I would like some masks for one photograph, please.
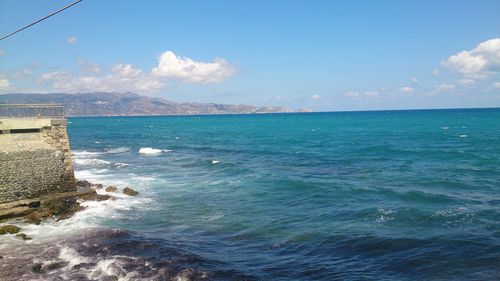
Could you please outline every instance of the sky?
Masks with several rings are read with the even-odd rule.
[[[292,109],[307,108],[317,111],[481,107],[500,107],[500,1],[448,1],[442,0],[388,1],[252,0],[146,1],[84,0],[69,9],[0,42],[0,94],[12,93],[91,92],[97,91],[122,92],[128,91],[180,102],[204,102],[283,106]],[[1,0],[0,5],[0,36],[7,34],[72,2],[64,0]]]

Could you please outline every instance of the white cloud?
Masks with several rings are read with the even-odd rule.
[[[85,60],[80,60],[82,59],[78,60],[78,63],[80,67],[80,70],[85,73],[96,74],[101,72],[101,69],[99,65],[94,63],[89,62]]]
[[[494,84],[493,82],[493,87],[498,88],[500,89],[500,82],[495,82]]]
[[[40,81],[44,82],[45,81],[52,81],[61,80],[65,79],[70,78],[70,74],[66,72],[60,71],[55,71],[51,72],[43,73],[40,77]]]
[[[398,89],[401,92],[406,93],[410,93],[414,91],[414,88],[407,86],[405,86]]]
[[[152,74],[158,77],[162,77],[170,79],[177,79],[185,82],[198,83],[218,83],[223,81],[235,74],[235,68],[223,59],[215,59],[213,63],[198,62],[186,57],[181,57],[170,51],[166,51],[159,56],[157,67],[152,69]]]
[[[89,75],[75,75],[67,72],[59,71],[49,72],[45,73],[40,76],[39,83],[48,84],[54,91],[71,92],[100,91],[128,91],[151,92],[155,91],[164,87],[163,83],[154,77],[144,74],[142,70],[136,68],[130,64],[117,64],[110,67],[109,73],[103,76]]]
[[[440,72],[438,68],[434,68],[436,69],[433,69],[432,74],[434,77],[438,77],[440,74]]]
[[[0,56],[6,55],[5,54],[5,52],[4,51],[0,49]]]
[[[455,88],[455,85],[451,84],[450,84],[442,83],[444,84],[437,85],[436,88],[438,90],[444,91],[451,90]]]
[[[321,98],[321,96],[317,94],[314,95],[313,96],[312,94],[311,99],[316,100],[322,99]]]
[[[377,91],[366,91],[362,93],[363,96],[370,97],[374,97],[379,96],[379,92]]]
[[[379,92],[377,91],[367,91],[363,92],[353,91],[349,91],[351,92],[346,92],[345,95],[346,96],[354,98],[369,97],[375,97],[379,96]]]
[[[0,91],[5,91],[9,89],[10,85],[10,84],[9,80],[4,78],[0,78]]]
[[[415,77],[413,77],[409,80],[414,84],[415,84],[419,82],[419,80]]]
[[[73,36],[72,36],[68,38],[67,41],[68,44],[73,44],[77,43],[78,39],[77,37]]]
[[[142,72],[142,70],[136,68],[130,64],[116,64],[111,67],[111,72],[115,74],[116,76],[121,77],[127,79],[131,79],[140,76]]]
[[[459,84],[465,86],[470,86],[476,83],[475,82],[473,79],[462,79],[458,81]]]
[[[102,69],[99,65],[83,60],[77,60],[80,67],[79,72],[52,71],[41,74],[38,78],[39,87],[44,86],[51,91],[64,92],[89,92],[96,91],[111,92],[134,91],[141,93],[154,92],[166,87],[166,81],[176,80],[185,82],[200,83],[216,83],[221,82],[226,79],[235,74],[235,68],[222,59],[215,59],[213,63],[197,62],[189,58],[176,56],[173,52],[165,51],[158,59],[158,65],[152,69],[143,70],[131,64],[121,63],[113,65],[106,69]]]
[[[471,50],[465,50],[451,56],[444,62],[442,64],[449,69],[464,74],[476,74],[484,72],[500,72],[500,38],[494,38],[481,43],[475,48]]]

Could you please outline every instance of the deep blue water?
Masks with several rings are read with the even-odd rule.
[[[106,242],[120,253],[132,254],[153,262],[160,261],[164,254],[179,251],[190,257],[178,265],[208,272],[211,279],[309,280],[358,279],[400,280],[500,280],[500,109],[478,110],[391,111],[260,115],[129,117],[70,118],[69,130],[77,177],[122,186],[129,185],[141,192],[140,196],[150,199],[149,203],[119,211],[120,215],[99,222],[105,228],[124,229],[127,234]],[[155,154],[138,153],[142,147],[164,150]]]

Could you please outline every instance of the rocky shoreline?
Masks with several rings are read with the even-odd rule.
[[[79,203],[83,201],[93,201],[116,200],[114,196],[107,194],[100,194],[96,191],[103,189],[108,193],[118,193],[119,189],[114,186],[109,186],[105,187],[101,184],[91,183],[85,180],[77,180],[76,186],[77,190],[74,192],[68,192],[46,195],[41,197],[0,204],[0,223],[4,223],[7,221],[20,221],[32,224],[39,224],[44,220],[49,219],[53,219],[57,221],[69,218],[79,211],[86,209]],[[31,240],[32,238],[21,232],[21,228],[12,224],[6,224],[0,227],[0,235],[15,235],[16,238],[23,240]],[[129,187],[125,187],[121,193],[131,196],[136,196],[140,193]]]

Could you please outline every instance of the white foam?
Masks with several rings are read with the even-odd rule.
[[[217,164],[221,162],[218,160],[212,160],[211,163],[213,164]]]
[[[379,223],[383,223],[389,220],[392,220],[392,216],[391,215],[395,212],[392,210],[386,210],[382,208],[380,208],[376,211],[378,211],[378,215],[376,219],[377,222]]]
[[[461,138],[464,138],[469,137],[467,135],[463,134],[458,136]]]
[[[172,150],[158,149],[149,147],[139,148],[139,153],[144,154],[159,154],[163,152],[169,152]]]
[[[441,128],[444,130],[448,130],[449,128],[450,127],[445,127],[447,126]]]
[[[96,166],[108,165],[112,163],[111,162],[99,159],[95,159],[75,158],[73,161],[77,164],[81,165]]]
[[[70,266],[79,265],[77,264],[86,263],[90,261],[90,259],[89,258],[79,255],[74,249],[66,246],[65,246],[60,249],[59,258],[60,259],[65,261],[69,263]]]
[[[85,207],[85,209],[76,213],[70,218],[58,221],[52,220],[51,219],[42,221],[39,225],[24,223],[17,224],[22,228],[23,233],[25,233],[29,236],[35,239],[32,241],[37,241],[51,240],[55,238],[85,232],[91,229],[99,228],[106,221],[110,219],[120,219],[127,215],[127,211],[149,207],[153,201],[151,198],[138,196],[134,197],[116,192],[106,192],[102,190],[97,190],[97,194],[107,194],[113,196],[115,200],[95,201],[80,201],[81,206]],[[66,254],[70,255],[71,251]]]
[[[72,152],[72,156],[78,158],[85,158],[94,157],[97,155],[101,155],[104,153],[100,152],[94,152],[83,150],[73,150]]]
[[[130,150],[130,148],[126,147],[119,147],[117,148],[109,149],[108,148],[107,153],[113,154],[129,152]]]

